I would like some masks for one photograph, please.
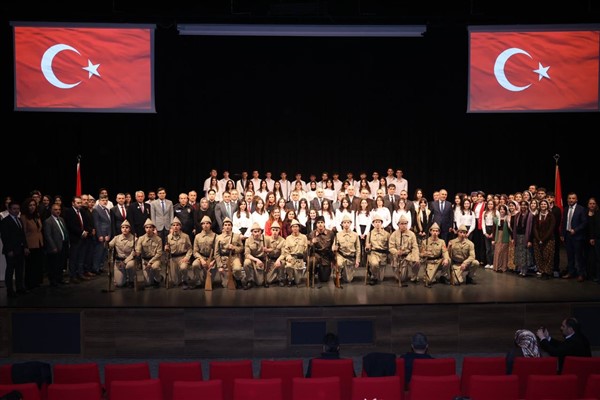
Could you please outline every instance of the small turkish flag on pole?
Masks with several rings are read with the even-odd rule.
[[[560,176],[558,162],[559,156],[557,153],[554,157],[556,163],[555,176],[555,199],[554,204],[560,209],[562,214],[563,209],[563,205],[562,192]]]
[[[492,27],[471,27],[470,33],[469,91],[468,112],[530,111],[599,111],[599,56],[600,30],[557,30],[535,31],[535,29],[507,31]]]
[[[76,178],[76,188],[75,195],[77,196],[81,196],[82,194],[81,175],[80,165],[81,155],[78,155],[77,159]]]

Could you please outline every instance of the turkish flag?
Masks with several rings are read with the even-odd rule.
[[[80,164],[80,160],[79,159],[77,163],[76,174],[76,188],[75,195],[77,196],[81,196],[82,194],[81,174]]]
[[[599,31],[582,30],[572,31],[535,31],[503,32],[477,31],[471,30],[470,35],[469,95],[468,112],[513,111],[599,111]]]
[[[15,41],[15,98],[16,110],[33,110],[37,109],[77,111],[113,111],[154,112],[153,85],[153,28],[73,27],[16,26],[14,27]]]

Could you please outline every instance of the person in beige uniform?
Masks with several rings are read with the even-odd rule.
[[[171,223],[171,233],[168,234],[165,246],[165,251],[171,255],[170,260],[170,265],[166,265],[169,269],[171,283],[175,286],[182,285],[182,289],[186,290],[190,288],[188,284],[188,274],[192,252],[192,245],[188,234],[185,233],[181,230],[182,226],[181,222],[178,217],[174,217]]]
[[[272,236],[265,236],[265,250],[267,254],[267,269],[266,267],[267,275],[265,284],[272,284],[276,281],[278,281],[280,286],[285,286],[285,272],[281,262],[277,259],[281,256],[285,240],[280,236],[281,228],[278,222],[274,221],[271,225],[271,230]]]
[[[292,232],[285,240],[283,250],[281,255],[277,261],[285,261],[285,269],[288,285],[289,288],[294,284],[298,286],[302,278],[303,273],[305,269],[304,260],[305,259],[308,246],[308,240],[306,236],[300,233],[300,225],[298,221],[294,219],[290,224]]]
[[[353,279],[355,271],[359,267],[361,255],[360,242],[358,234],[350,229],[353,221],[349,214],[345,214],[342,218],[341,224],[342,230],[336,234],[335,242],[332,249],[336,255],[337,266],[341,269],[341,277],[345,282],[350,283]]]
[[[208,270],[212,274],[211,278],[215,281],[217,274],[214,268],[215,260],[214,249],[217,235],[211,229],[212,223],[211,218],[205,215],[201,220],[201,226],[202,230],[194,237],[193,254],[195,259],[192,264],[192,270],[191,272],[190,283],[195,285],[195,287],[203,287]]]
[[[450,260],[446,245],[443,239],[439,238],[440,229],[438,223],[433,223],[429,230],[429,237],[428,237],[422,241],[422,248],[423,250],[421,254],[425,264],[424,277],[425,287],[430,288],[432,283],[435,283],[438,277],[442,275],[447,275],[447,270]]]
[[[475,284],[473,278],[479,263],[475,258],[475,253],[474,244],[467,237],[468,230],[465,225],[461,225],[458,229],[458,237],[449,241],[448,250],[451,261],[451,267],[449,272],[451,281],[454,285],[458,285],[464,282],[468,284]]]
[[[223,232],[216,237],[214,250],[216,265],[221,276],[221,280],[223,287],[227,287],[227,281],[229,274],[228,267],[230,262],[232,270],[231,272],[236,285],[236,289],[242,288],[243,270],[240,256],[244,249],[240,234],[236,234],[232,232],[232,220],[227,217],[223,221]],[[228,260],[230,256],[233,260]]]
[[[417,283],[420,266],[420,257],[419,250],[415,234],[408,229],[408,221],[405,217],[401,217],[399,221],[399,229],[392,233],[389,240],[389,250],[392,257],[392,263],[395,275],[401,285],[406,286],[402,283],[407,280],[410,268],[411,275],[410,280],[415,283]]]
[[[267,280],[265,279],[266,261],[266,253],[265,251],[266,243],[262,227],[255,221],[251,227],[251,236],[245,240],[244,249],[244,258],[243,267],[245,275],[245,281],[244,290],[251,289],[255,283],[260,286],[263,285],[268,288],[269,286]]]
[[[149,217],[144,224],[145,234],[138,238],[135,247],[136,256],[141,257],[143,274],[147,285],[158,289],[163,278],[161,274],[161,259],[163,254],[161,238],[156,234],[156,227],[153,221]]]
[[[389,243],[390,235],[383,227],[383,218],[377,214],[373,214],[372,219],[374,228],[370,231],[366,240],[365,249],[368,253],[367,258],[367,262],[370,273],[370,279],[368,283],[371,285],[376,285],[379,281],[383,281],[385,273],[385,266],[387,265],[389,250]]]
[[[109,243],[109,248],[116,252],[114,256],[114,282],[116,286],[120,288],[126,286],[132,288],[134,287],[135,273],[135,254],[134,250],[135,238],[131,231],[131,224],[126,220],[124,220],[120,227],[121,233],[113,238]]]

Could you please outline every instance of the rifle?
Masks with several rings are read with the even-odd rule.
[[[311,252],[310,251],[311,247],[310,242],[307,246],[306,251],[306,264],[308,276],[306,278],[306,284],[307,288],[310,288],[310,269],[311,271],[310,264],[311,260],[310,255]]]
[[[370,267],[369,267],[366,246],[367,240],[370,245],[371,233],[373,231],[369,231],[369,233],[362,250],[363,250],[361,254],[361,259],[364,259],[365,266],[366,268],[365,274],[365,278],[364,282],[366,286],[368,283],[369,275],[371,274]]]
[[[428,238],[429,238],[427,234],[426,235],[426,239],[425,240],[421,242],[420,256],[420,263],[422,267],[424,263],[424,271],[425,287],[430,288],[431,286],[431,281],[435,275],[437,271],[434,271],[433,277],[430,277],[427,270],[428,265],[427,260],[428,260],[427,255]]]
[[[269,288],[268,277],[268,256],[266,251],[264,250],[266,249],[265,236],[263,232],[262,237],[263,247],[264,259],[263,263],[264,261],[263,276],[264,274],[263,281],[263,285],[265,288]]]
[[[227,272],[228,276],[227,287],[228,290],[236,290],[236,287],[234,279],[233,270],[233,249],[230,249],[229,252],[227,263]],[[232,244],[233,238],[234,233],[232,231],[231,235],[230,244]]]
[[[341,276],[340,270],[339,266],[337,262],[337,250],[338,252],[337,248],[333,253],[332,266],[334,267],[335,273],[335,287],[341,289],[343,289],[340,282]],[[337,234],[335,234],[334,238],[334,242],[333,246],[336,246],[337,240]]]
[[[112,287],[113,278],[114,270],[113,270],[115,262],[115,257],[116,253],[115,249],[108,246],[108,242],[104,242],[105,247],[109,247],[107,255],[108,271],[107,273],[108,279],[107,289],[103,289],[102,291],[103,293],[107,293],[114,292],[114,289]]]
[[[171,258],[171,250],[169,245],[169,249],[167,251],[167,262],[165,278],[166,280],[165,285],[166,289],[169,289],[170,287],[170,278]],[[168,242],[168,235],[167,237],[167,244]]]
[[[207,261],[207,274],[205,282],[205,291],[212,291],[212,278],[210,264],[212,263],[212,259],[214,255],[214,246],[216,239],[217,234],[215,234],[211,248],[209,253],[209,257]]]
[[[405,267],[406,269],[407,267],[405,261],[406,256],[403,253],[404,257],[404,258],[400,259],[401,255],[400,256],[400,252],[403,252],[402,245],[402,232],[403,231],[399,230],[400,234],[400,251],[399,251],[397,256],[398,270],[398,282],[399,288],[403,287],[407,287],[408,285],[402,282],[402,275]]]
[[[458,286],[460,285],[460,281],[454,270],[453,266],[452,257],[452,246],[453,245],[449,244],[448,249],[448,251],[450,259],[449,267],[451,271],[450,276],[450,280],[452,285],[454,286],[454,285]]]

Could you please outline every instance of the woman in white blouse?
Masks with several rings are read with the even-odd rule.
[[[254,207],[255,211],[251,215],[251,220],[252,224],[258,223],[262,230],[264,231],[266,222],[270,216],[266,210],[264,201],[259,197],[255,197],[254,202]]]
[[[394,230],[398,230],[399,226],[399,219],[403,216],[408,220],[407,227],[410,230],[412,226],[412,215],[411,211],[406,208],[406,203],[402,198],[396,204],[395,209],[392,215],[392,226]]]
[[[234,212],[232,223],[232,232],[235,233],[241,234],[243,238],[250,237],[251,218],[251,214],[248,212],[246,203],[243,199],[238,202],[238,207],[236,212]]]
[[[372,212],[377,214],[381,217],[383,222],[382,227],[383,229],[388,230],[387,228],[391,223],[391,215],[389,210],[384,204],[384,199],[382,196],[378,196],[375,200],[375,207]]]
[[[331,201],[328,199],[324,199],[321,206],[321,210],[319,212],[320,215],[324,217],[325,221],[325,228],[328,230],[336,230],[335,225],[335,215],[332,209]]]

